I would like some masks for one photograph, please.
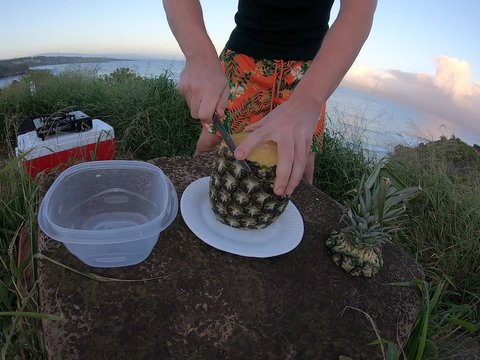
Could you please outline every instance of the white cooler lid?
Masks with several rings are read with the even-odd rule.
[[[50,137],[43,141],[42,139],[38,137],[36,131],[32,131],[18,136],[17,141],[16,156],[25,156],[25,160],[30,160],[54,153],[79,147],[107,140],[114,139],[114,128],[99,119],[92,119],[92,129],[86,131],[56,135]]]

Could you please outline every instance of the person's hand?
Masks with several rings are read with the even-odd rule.
[[[178,85],[179,92],[184,96],[191,111],[191,116],[204,122],[210,123],[214,112],[216,111],[220,118],[224,118],[224,112],[229,94],[229,88],[227,80],[219,62],[218,58],[199,56],[187,60]]]
[[[235,157],[240,160],[245,159],[253,148],[260,144],[271,140],[277,143],[278,153],[278,160],[274,190],[275,194],[280,195],[291,195],[302,179],[307,162],[309,153],[311,148],[312,138],[320,112],[319,107],[306,107],[305,104],[290,99],[278,106],[261,120],[245,128],[246,131],[253,131],[237,148],[235,153]]]

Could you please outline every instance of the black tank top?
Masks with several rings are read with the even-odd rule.
[[[260,59],[309,60],[313,59],[320,47],[328,28],[330,13],[334,0],[239,0],[237,12],[235,16],[236,27],[228,40],[227,47],[236,52],[245,54]]]

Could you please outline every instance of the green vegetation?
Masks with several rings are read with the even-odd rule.
[[[37,114],[48,114],[64,109],[80,109],[89,115],[100,118],[114,127],[119,156],[147,160],[155,157],[182,154],[192,154],[199,131],[198,124],[189,117],[189,112],[183,99],[177,92],[173,83],[166,75],[153,79],[142,78],[127,69],[118,69],[110,75],[98,79],[94,71],[74,72],[65,72],[56,77],[47,71],[33,71],[23,77],[22,81],[1,92],[0,105],[0,115],[8,130],[8,139],[12,145],[16,142],[15,131],[22,118]],[[29,86],[30,80],[36,84],[36,91],[34,95],[30,94]]]
[[[4,61],[0,61],[0,77],[4,77],[15,76],[23,74],[27,72],[29,68],[30,67],[26,64],[22,63],[7,63]]]
[[[327,125],[323,140],[322,152],[316,155],[315,164],[315,174],[313,184],[332,197],[342,203],[347,199],[346,194],[348,190],[354,189],[358,182],[364,174],[373,169],[374,161],[366,156],[361,148],[362,144],[358,141],[348,141],[350,145],[346,146],[347,142],[342,133],[330,130]],[[332,122],[329,118],[327,122]]]
[[[422,199],[414,204],[410,213],[410,226],[405,228],[397,240],[421,262],[428,269],[432,269],[438,278],[447,276],[461,294],[461,299],[467,299],[471,301],[479,300],[480,290],[480,228],[480,157],[475,150],[458,139],[440,140],[415,149],[399,147],[393,156],[397,170],[404,180],[410,183],[422,184],[423,190]]]
[[[26,358],[41,359],[45,358],[44,342],[39,319],[43,316],[39,311],[37,300],[37,285],[34,264],[31,254],[31,249],[36,249],[36,211],[38,203],[38,189],[36,184],[27,177],[25,173],[19,170],[17,161],[13,160],[3,161],[0,171],[0,254],[0,309],[0,353],[1,359],[10,359],[21,355]],[[13,316],[8,316],[8,312],[15,312]]]
[[[444,287],[439,295],[430,318],[425,352],[435,359],[445,357],[451,353],[456,331],[461,332],[480,340],[480,314],[478,308],[480,301],[480,157],[475,149],[456,138],[448,139],[442,139],[414,149],[398,147],[392,157],[397,173],[404,181],[421,185],[423,190],[419,200],[414,203],[411,209],[408,224],[397,236],[396,242],[409,252],[424,267],[431,288],[430,293],[435,293],[434,287]]]
[[[144,79],[125,69],[119,69],[109,76],[99,77],[93,72],[67,72],[54,76],[46,71],[30,72],[9,88],[0,90],[0,141],[4,146],[0,147],[0,289],[0,358],[21,358],[46,359],[40,320],[56,314],[42,314],[38,303],[35,263],[31,254],[36,252],[36,210],[39,202],[37,184],[24,175],[13,155],[18,125],[27,116],[49,113],[67,109],[79,109],[90,115],[103,119],[114,127],[119,158],[132,158],[146,160],[161,156],[192,154],[199,131],[199,125],[191,119],[184,100],[177,93],[173,82],[167,74],[153,79]],[[444,139],[415,149],[399,148],[388,162],[397,176],[407,185],[421,185],[423,192],[409,210],[409,222],[393,240],[403,246],[425,269],[427,279],[396,286],[415,286],[421,291],[424,301],[410,340],[403,350],[409,359],[443,359],[458,353],[459,336],[478,338],[480,329],[478,307],[480,292],[480,159],[475,150],[457,139]],[[316,159],[315,185],[340,202],[349,200],[348,190],[353,189],[364,174],[372,170],[374,163],[363,155],[360,144],[346,146],[340,134],[327,131],[322,152]],[[372,346],[383,345],[387,359],[397,359],[403,356],[394,339],[378,339]],[[36,94],[30,94],[29,81],[36,83]]]

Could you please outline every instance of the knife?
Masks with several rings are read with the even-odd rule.
[[[222,122],[219,118],[216,112],[215,112],[212,117],[212,121],[216,128],[219,130],[222,137],[230,151],[234,154],[235,150],[236,150],[236,146],[233,140],[230,135],[227,131]],[[242,168],[248,172],[252,172],[249,166],[245,160],[240,160],[236,159],[240,164]]]

